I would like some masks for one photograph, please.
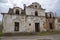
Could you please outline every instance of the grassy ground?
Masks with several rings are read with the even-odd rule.
[[[31,33],[4,33],[0,32],[0,37],[3,36],[30,36],[34,35],[39,36],[51,35],[56,34],[60,34],[60,31],[53,31],[55,32],[48,31],[50,32],[37,32],[33,33],[35,32]]]
[[[0,36],[3,36],[3,34],[4,33],[0,32]]]
[[[49,32],[45,32],[37,33],[36,35],[44,36],[47,35],[59,34],[60,34],[60,31],[56,31],[52,32],[51,31]]]

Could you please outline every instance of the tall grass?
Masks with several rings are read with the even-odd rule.
[[[32,32],[28,33],[26,32],[22,33],[24,32],[18,33],[4,33],[0,32],[0,37],[3,36],[34,36],[32,35],[38,36],[42,36],[49,35],[60,34],[60,31],[56,31],[52,32],[53,31],[49,31],[47,32]]]

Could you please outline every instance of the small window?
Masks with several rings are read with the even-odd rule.
[[[36,10],[35,12],[35,16],[38,16],[38,12]]]
[[[31,24],[28,25],[31,26]]]
[[[17,9],[15,14],[18,14],[19,16],[19,10]]]
[[[51,19],[51,15],[50,13],[50,17]]]
[[[46,12],[45,15],[46,19],[48,16]]]
[[[35,8],[37,8],[37,5],[35,5]]]

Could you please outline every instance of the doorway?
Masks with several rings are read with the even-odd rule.
[[[52,24],[53,23],[49,23],[50,29],[53,29]]]
[[[15,22],[15,31],[19,31],[19,22]]]
[[[40,32],[40,30],[39,23],[35,23],[35,32]]]

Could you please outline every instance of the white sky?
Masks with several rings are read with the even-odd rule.
[[[14,6],[16,3],[16,6],[18,6],[22,8],[23,8],[23,4],[29,5],[33,2],[39,2],[37,3],[41,4],[42,8],[46,9],[46,11],[51,11],[56,12],[58,16],[60,16],[59,12],[60,13],[59,9],[60,11],[60,0],[0,0],[0,13],[2,12],[6,12],[7,13],[9,8],[10,8]],[[2,15],[0,14],[0,20],[2,20]]]

